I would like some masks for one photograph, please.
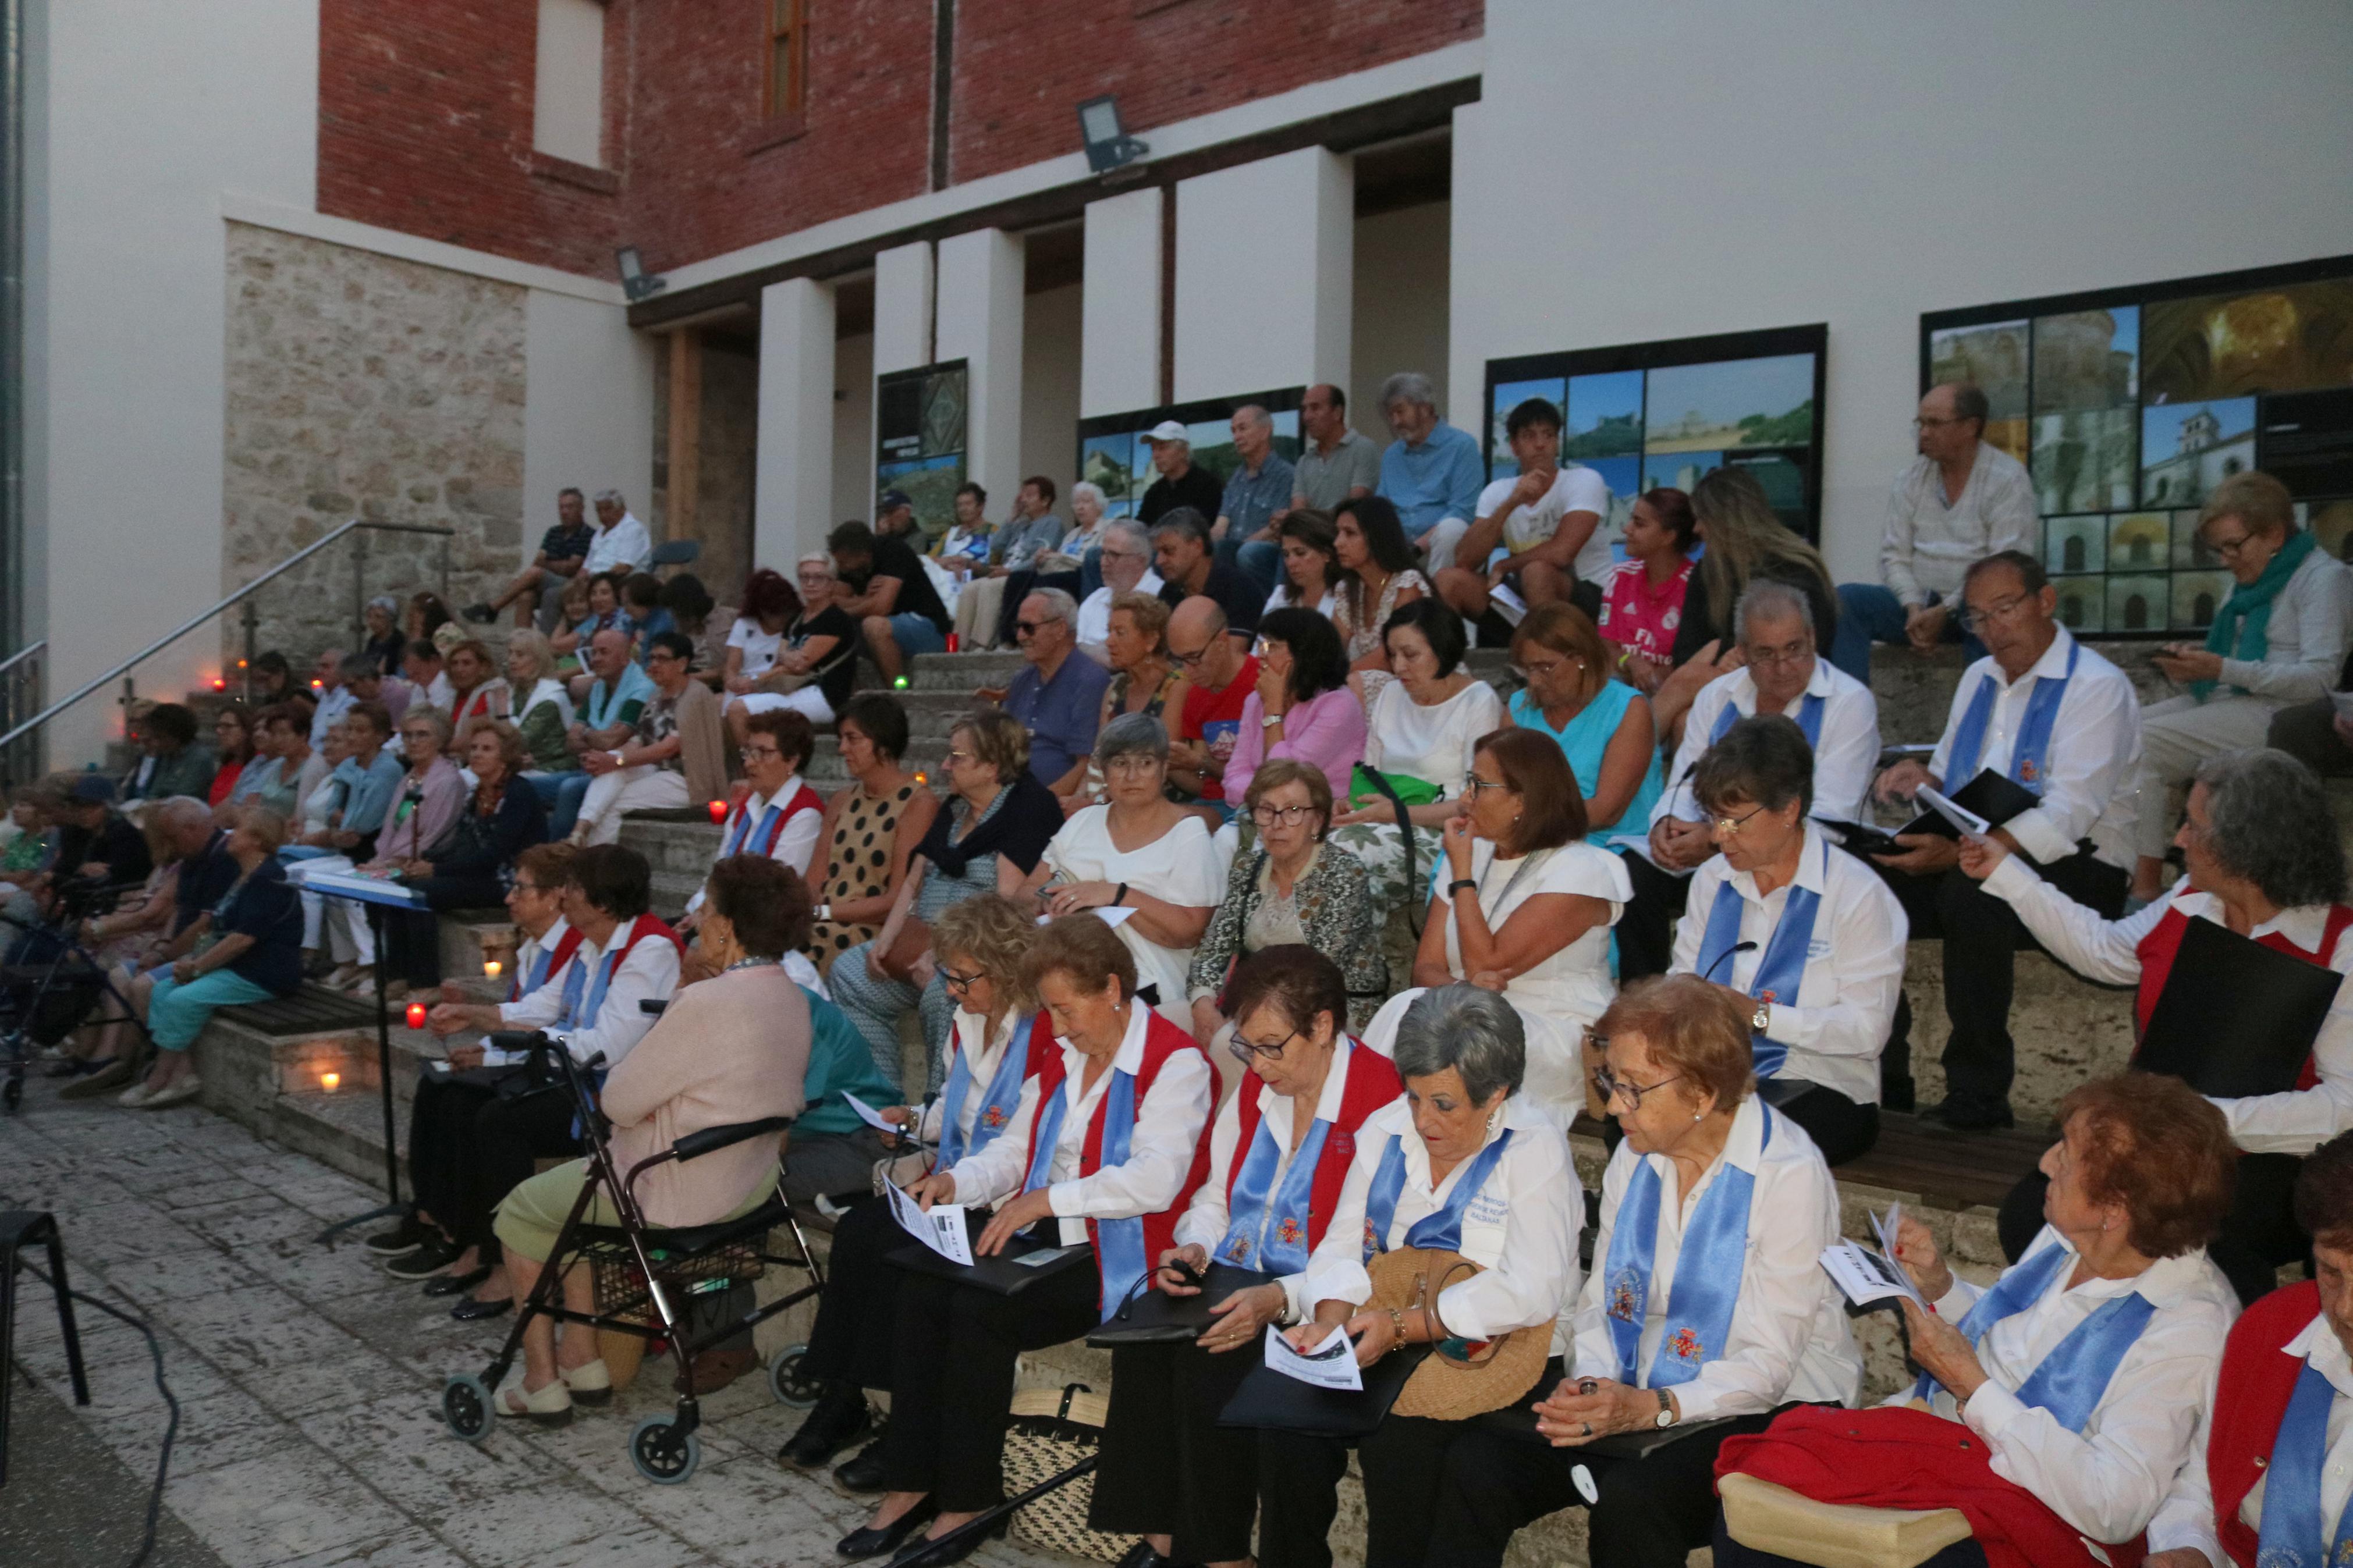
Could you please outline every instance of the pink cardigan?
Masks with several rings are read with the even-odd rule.
[[[1269,750],[1264,747],[1263,703],[1255,690],[1246,699],[1233,752],[1223,774],[1225,799],[1239,809],[1253,775],[1264,761],[1289,757],[1323,769],[1337,803],[1347,800],[1353,768],[1364,756],[1366,730],[1366,711],[1352,691],[1344,686],[1292,706],[1284,717],[1284,739]]]
[[[376,847],[376,858],[385,860],[428,859],[454,829],[469,798],[469,789],[457,765],[446,755],[440,755],[428,766],[421,785],[421,800],[404,820],[392,822],[413,781],[406,775],[394,801]]]

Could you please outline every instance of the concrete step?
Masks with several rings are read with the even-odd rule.
[[[1870,683],[1878,703],[1883,739],[1888,743],[1931,743],[1938,739],[1967,663],[1958,644],[1942,646],[1929,655],[1917,654],[1905,646],[1876,645],[1872,651]],[[2178,688],[2157,669],[2150,658],[2165,645],[2158,641],[2086,638],[2085,645],[2107,658],[2132,679],[2144,706],[2179,693]]]

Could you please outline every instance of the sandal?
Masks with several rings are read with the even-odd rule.
[[[524,1418],[537,1425],[558,1426],[568,1425],[573,1417],[572,1392],[563,1379],[559,1377],[533,1394],[523,1387],[523,1373],[519,1370],[498,1392],[491,1402],[499,1416]]]
[[[614,1389],[608,1369],[601,1357],[579,1367],[560,1369],[562,1381],[572,1395],[575,1402],[584,1406],[600,1406],[609,1404],[613,1398]]]

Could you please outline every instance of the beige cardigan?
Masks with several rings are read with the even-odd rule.
[[[698,1130],[802,1112],[812,1026],[805,995],[780,966],[767,964],[722,974],[678,992],[662,1016],[611,1071],[602,1097],[603,1110],[614,1127],[611,1150],[624,1181],[632,1166]],[[668,1162],[650,1172],[636,1187],[648,1222],[659,1226],[703,1226],[723,1218],[776,1177],[778,1138],[751,1139],[690,1162]]]

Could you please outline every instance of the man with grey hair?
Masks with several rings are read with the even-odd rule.
[[[1435,390],[1429,377],[1415,371],[1392,375],[1383,384],[1380,404],[1396,440],[1383,452],[1377,493],[1396,505],[1407,535],[1423,551],[1431,571],[1452,563],[1456,547],[1474,520],[1485,474],[1478,443],[1472,436],[1440,420]]]
[[[1246,404],[1232,415],[1229,427],[1240,463],[1228,479],[1213,527],[1219,561],[1236,568],[1255,583],[1261,599],[1273,591],[1280,563],[1280,547],[1274,537],[1273,521],[1279,511],[1286,510],[1293,482],[1293,466],[1273,451],[1274,422],[1266,408]]]
[[[1098,558],[1103,584],[1088,596],[1079,610],[1076,625],[1078,642],[1089,657],[1102,663],[1105,658],[1112,601],[1127,593],[1159,594],[1164,583],[1154,567],[1154,551],[1149,535],[1140,524],[1123,518],[1104,525]]]
[[[322,651],[314,666],[313,679],[317,689],[317,702],[310,726],[310,742],[314,749],[323,746],[329,733],[359,698],[345,686],[352,656],[343,647],[332,647]]]
[[[1039,589],[1025,596],[1017,613],[1015,637],[1027,664],[1014,678],[1001,702],[1006,711],[1021,722],[1029,733],[1029,769],[1033,775],[1062,795],[1076,790],[1085,778],[1086,762],[1095,739],[1109,674],[1104,667],[1076,654],[1077,605],[1060,589]]]
[[[602,572],[626,567],[640,573],[650,569],[653,549],[647,527],[629,511],[621,492],[608,489],[598,491],[593,499],[600,530],[590,545],[580,570],[591,577]]]
[[[533,560],[492,600],[467,606],[462,613],[466,619],[483,625],[492,624],[501,611],[513,605],[517,628],[529,628],[543,599],[552,604],[589,555],[597,537],[597,531],[586,521],[584,493],[576,487],[565,487],[557,494],[558,523],[546,530]]]
[[[1220,509],[1225,490],[1216,476],[1194,464],[1188,431],[1183,423],[1166,418],[1145,436],[1157,477],[1145,492],[1138,505],[1137,518],[1148,530],[1165,514],[1179,507],[1190,507],[1206,520],[1217,516]]]

